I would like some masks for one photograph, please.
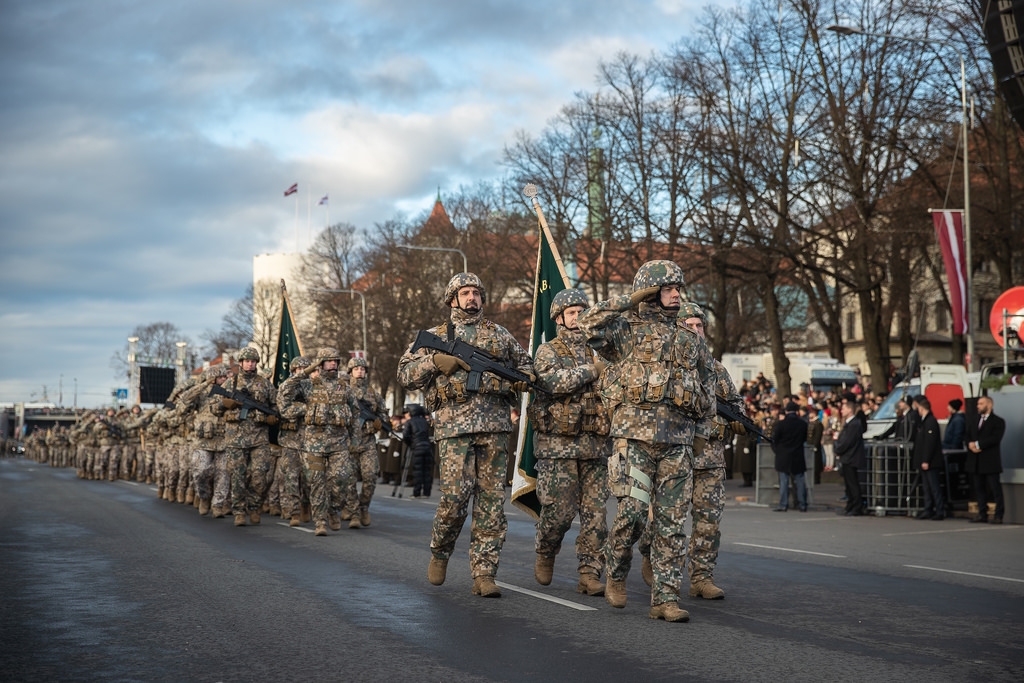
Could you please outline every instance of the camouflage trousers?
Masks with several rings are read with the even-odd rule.
[[[243,514],[259,511],[268,485],[268,476],[272,463],[268,443],[253,447],[245,447],[231,446],[224,448],[230,480],[231,498],[231,509],[234,514]]]
[[[223,509],[227,508],[231,499],[230,475],[227,462],[227,457],[224,451],[215,451],[213,454],[213,467],[214,471],[213,480],[213,488],[211,502],[211,507]]]
[[[117,471],[117,464],[120,458],[120,446],[100,446],[97,451],[92,470],[92,478],[96,480],[100,480],[108,478],[112,480],[116,479]]]
[[[345,508],[355,516],[360,510],[368,508],[375,490],[379,471],[379,455],[374,442],[356,449],[349,450],[349,454],[355,474],[345,493]],[[361,487],[357,494],[357,479],[361,481]]]
[[[273,484],[278,490],[277,496],[284,518],[300,512],[301,502],[308,502],[308,491],[306,491],[305,478],[299,449],[282,447],[277,461],[277,473]]]
[[[88,457],[88,453],[89,447],[84,445],[77,445],[75,449],[75,465],[78,478],[86,478],[86,472]]]
[[[191,481],[197,497],[201,500],[208,501],[212,500],[215,470],[214,464],[216,455],[215,451],[197,448],[192,450],[190,468]]]
[[[178,473],[177,485],[175,490],[178,502],[184,502],[188,488],[191,486],[191,447],[187,444],[178,444],[175,448],[173,455],[176,460],[176,466]]]
[[[337,514],[345,503],[343,494],[349,483],[354,477],[354,468],[346,450],[334,453],[315,453],[303,452],[301,456],[304,470],[310,489],[310,503],[312,520],[317,523],[322,522],[327,523],[329,514]]]
[[[631,439],[616,438],[613,444],[613,455],[608,464],[611,470],[613,461],[624,454],[630,490],[626,496],[613,489],[618,497],[618,506],[607,546],[607,577],[616,580],[625,580],[631,566],[634,545],[640,540],[648,523],[648,510],[652,510],[651,533],[651,561],[654,577],[651,593],[651,605],[678,601],[686,550],[685,521],[691,495],[692,449],[690,445],[672,444],[653,444]],[[610,472],[611,483],[615,483],[614,472]]]
[[[470,498],[473,498],[470,548],[469,553],[472,578],[496,575],[500,553],[507,533],[507,522],[504,511],[504,492],[509,432],[470,434],[438,440],[441,497],[436,511],[432,529],[431,552],[438,559],[450,558],[469,511]]]
[[[542,507],[536,533],[536,554],[546,557],[554,557],[559,552],[564,536],[578,513],[580,518],[580,529],[576,542],[576,551],[579,573],[592,573],[600,576],[604,566],[604,546],[607,538],[606,503],[608,497],[607,476],[607,464],[605,458],[540,458],[537,462],[537,494]]]
[[[724,490],[725,468],[693,469],[693,479],[691,505],[692,528],[687,552],[688,568],[691,583],[713,578],[720,545],[720,522],[724,508]],[[651,538],[650,527],[645,531],[638,546],[640,554],[650,557]]]

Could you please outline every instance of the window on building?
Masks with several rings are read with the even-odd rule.
[[[944,301],[939,301],[934,304],[934,329],[938,332],[943,332],[948,330],[949,324],[946,305]]]

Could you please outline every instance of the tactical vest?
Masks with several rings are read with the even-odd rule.
[[[304,420],[305,424],[320,427],[328,426],[345,427],[349,425],[353,418],[348,399],[348,387],[335,380],[326,380],[322,378],[317,378],[311,382],[311,391],[307,399],[307,408]]]
[[[460,368],[449,376],[440,372],[427,392],[424,402],[428,410],[432,412],[449,403],[464,403],[468,398],[469,391],[467,387],[468,372]],[[471,344],[500,359],[505,359],[506,349],[497,333],[497,327],[483,320],[476,325],[477,333]],[[504,394],[511,395],[511,383],[488,373],[482,376],[478,394]],[[437,336],[451,340],[449,333],[448,323],[444,323],[431,330]],[[450,334],[454,337],[454,328]]]
[[[602,396],[611,410],[621,404],[650,408],[661,402],[670,402],[691,419],[700,419],[711,406],[713,398],[700,381],[697,368],[699,354],[695,341],[697,334],[677,324],[669,335],[658,334],[657,329],[665,326],[661,324],[654,325],[651,321],[634,318],[629,320],[633,341],[632,350],[626,358],[610,367],[607,379],[603,385]]]
[[[592,381],[585,392],[575,392],[561,399],[555,399],[545,394],[537,394],[527,408],[527,414],[534,429],[539,432],[565,436],[575,436],[585,432],[606,437],[610,432],[610,418]],[[556,338],[548,343],[558,358],[571,360],[571,367],[578,367],[577,356],[563,340]],[[562,363],[563,368],[568,364]]]

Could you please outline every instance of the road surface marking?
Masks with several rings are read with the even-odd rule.
[[[926,531],[904,532],[896,532],[883,534],[884,537],[896,536],[915,535],[936,534],[969,532],[978,532],[1002,530],[1013,529],[1018,529],[1023,528],[1017,525],[986,525],[984,528],[979,525],[965,528],[945,529],[937,529]]]
[[[733,542],[734,545],[738,545],[766,549],[797,553],[836,558],[845,558],[847,556],[818,552],[779,547],[739,542]]]
[[[313,529],[304,528],[300,526],[291,527],[290,523],[284,522],[277,522],[278,525],[290,528],[293,528],[299,531],[310,533],[314,533]]]
[[[585,605],[560,598],[544,594],[539,592],[498,581],[495,584],[502,588],[521,593],[581,611],[597,611],[597,608]]]
[[[1024,583],[1024,580],[1019,579],[974,573],[937,568],[915,565],[902,565],[905,567],[955,574],[983,578],[1014,582],[1020,583]]]

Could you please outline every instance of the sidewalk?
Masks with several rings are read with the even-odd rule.
[[[808,505],[810,510],[824,511],[839,510],[845,508],[845,501],[839,501],[845,494],[845,487],[840,474],[831,471],[822,473],[820,484],[815,484],[809,494],[812,502]],[[778,498],[778,489],[775,487],[771,505],[758,505],[755,498],[756,490],[753,486],[747,487],[742,487],[743,481],[742,476],[734,473],[734,478],[725,482],[726,498],[726,507],[743,505],[768,509],[773,507]],[[812,481],[812,475],[808,472],[808,484]]]

